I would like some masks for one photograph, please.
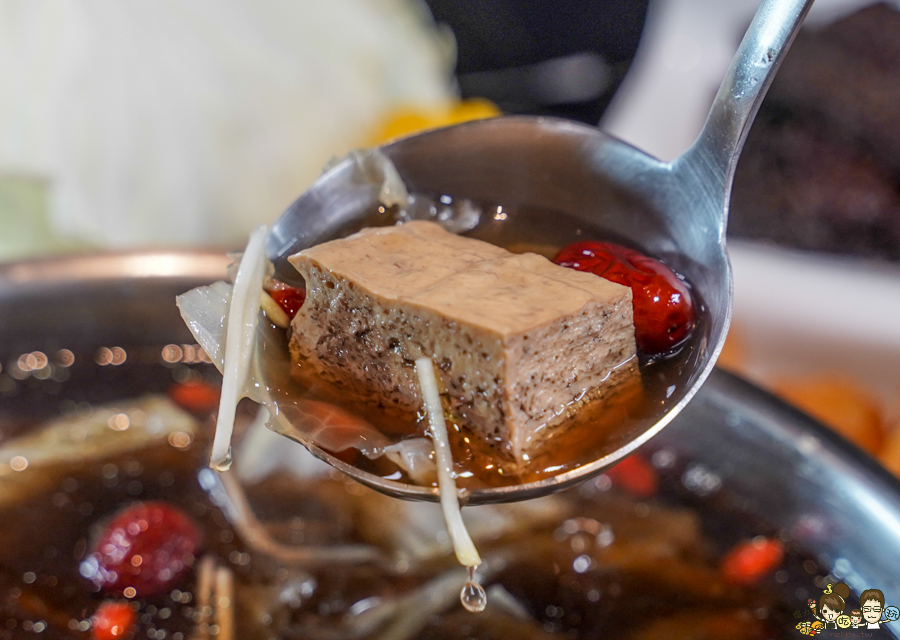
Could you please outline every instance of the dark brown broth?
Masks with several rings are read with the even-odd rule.
[[[614,452],[657,422],[682,398],[703,348],[709,318],[701,300],[695,299],[697,323],[690,337],[669,354],[654,358],[639,356],[640,378],[622,384],[602,399],[578,408],[571,417],[553,428],[553,434],[527,464],[521,465],[506,459],[467,428],[449,418],[448,426],[458,485],[466,489],[508,486],[537,481],[579,468]],[[404,413],[380,403],[365,402],[351,388],[326,382],[284,357],[288,347],[283,339],[274,336],[273,341],[280,345],[265,355],[266,377],[276,404],[303,412],[296,399],[330,402],[338,406],[365,423],[369,423],[393,442],[406,438],[425,436],[428,426],[421,413]],[[466,235],[499,245],[515,252],[536,252],[551,258],[562,246],[584,240],[622,241],[562,213],[524,207],[516,209],[484,205],[481,223]],[[329,450],[333,455],[365,471],[384,477],[409,481],[408,475],[386,458],[370,458],[349,448]],[[377,211],[357,226],[383,226],[394,222],[390,211]],[[284,434],[301,442],[315,441],[300,425]],[[341,236],[355,229],[345,229]]]
[[[507,563],[485,586],[501,585],[521,604],[529,619],[521,620],[489,607],[485,614],[469,615],[457,605],[429,617],[411,638],[575,638],[688,637],[711,625],[723,639],[794,637],[792,612],[814,593],[813,580],[824,581],[826,573],[790,542],[780,579],[769,578],[757,587],[724,586],[716,571],[719,555],[740,539],[779,533],[728,502],[727,486],[712,500],[687,491],[679,480],[689,460],[680,460],[660,472],[661,497],[648,500],[631,497],[599,478],[551,499],[562,509],[557,517],[543,520],[518,519],[516,527],[480,545],[487,561],[503,553]],[[20,501],[0,507],[0,640],[24,638],[89,638],[89,631],[80,629],[106,597],[80,576],[77,568],[96,529],[117,510],[135,500],[160,499],[179,506],[197,520],[204,532],[204,553],[235,573],[238,639],[272,638],[326,640],[348,636],[346,624],[355,605],[375,597],[386,603],[458,567],[449,551],[399,572],[339,563],[320,568],[283,567],[249,548],[197,480],[208,458],[212,425],[209,415],[200,415],[199,437],[182,450],[165,444],[95,461],[25,469],[15,481],[37,482],[38,492],[22,492]],[[383,497],[338,476],[302,480],[279,473],[247,489],[252,506],[273,537],[293,545],[373,544],[391,554],[407,553],[390,542],[390,525],[404,509],[425,509],[429,505],[410,505]],[[84,412],[105,402],[166,390],[172,383],[217,377],[210,367],[162,364],[160,347],[126,347],[129,361],[117,368],[96,366],[92,353],[77,353],[69,379],[55,386],[50,379],[17,381],[0,396],[1,425],[24,433],[80,402]],[[191,571],[166,595],[133,600],[139,616],[134,637],[185,640],[196,632],[196,574]],[[280,597],[300,582],[315,586],[295,603]],[[592,532],[597,526],[611,534],[601,543]]]

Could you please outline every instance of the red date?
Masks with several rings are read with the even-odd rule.
[[[593,241],[584,241],[567,246],[558,253],[553,261],[562,266],[592,273],[632,289],[635,336],[638,348],[645,353],[652,355],[663,353],[677,346],[689,336],[695,324],[695,309],[688,285],[668,267],[659,261],[632,249],[612,243]]]
[[[280,286],[266,290],[274,300],[292,320],[305,301],[306,293],[306,289],[292,287],[285,285]]]
[[[201,531],[189,516],[175,507],[163,502],[138,502],[122,510],[104,527],[89,556],[81,565],[81,574],[108,593],[119,593],[130,587],[141,597],[162,593],[173,587],[188,570],[194,559],[194,553],[201,543]]]

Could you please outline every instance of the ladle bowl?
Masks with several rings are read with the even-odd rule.
[[[724,342],[732,314],[732,277],[725,245],[725,230],[732,181],[738,157],[755,114],[778,67],[813,0],[764,0],[747,32],[719,90],[699,138],[689,150],[672,162],[663,162],[593,127],[563,120],[540,117],[505,117],[473,122],[423,133],[381,147],[394,163],[411,192],[438,193],[484,201],[558,211],[622,239],[665,261],[686,278],[706,306],[706,321],[687,381],[672,400],[669,412],[618,449],[594,461],[549,478],[518,485],[474,490],[462,497],[470,504],[528,499],[563,488],[610,467],[655,435],[684,408],[711,372]],[[359,179],[355,165],[348,159],[329,170],[283,214],[270,231],[266,248],[279,278],[289,283],[299,277],[286,258],[294,253],[357,228],[377,200],[377,186]],[[350,466],[311,444],[310,449],[338,469],[382,492],[409,499],[438,500],[438,490],[384,479]]]

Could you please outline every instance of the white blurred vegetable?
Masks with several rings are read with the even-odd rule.
[[[1,0],[0,13],[0,176],[32,176],[46,184],[49,202],[46,213],[30,211],[36,227],[49,226],[48,244],[66,238],[103,246],[162,244],[240,244],[254,226],[271,221],[316,178],[327,159],[364,144],[374,127],[392,108],[438,108],[450,102],[452,59],[444,37],[418,0],[125,0]],[[16,218],[8,211],[0,211],[0,225]]]
[[[223,466],[227,468],[231,461],[231,441],[236,407],[245,389],[256,344],[256,330],[267,260],[265,250],[267,227],[263,225],[257,228],[251,236],[236,275],[226,320],[224,361],[229,364],[223,372],[223,381],[215,437],[211,454],[211,464],[216,467]]]

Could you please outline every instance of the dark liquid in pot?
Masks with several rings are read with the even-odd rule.
[[[435,532],[442,530],[437,506],[405,503],[381,496],[341,477],[327,474],[302,480],[280,472],[246,488],[251,505],[270,536],[289,546],[369,544],[393,560],[386,569],[370,564],[332,562],[327,566],[284,565],[248,546],[217,500],[200,485],[211,442],[212,415],[201,413],[198,434],[189,446],[178,448],[164,440],[140,450],[45,465],[32,461],[26,470],[0,475],[0,539],[0,638],[90,638],[90,618],[103,600],[122,595],[98,593],[78,572],[96,530],[118,510],[137,500],[161,500],[184,509],[203,530],[203,544],[193,569],[166,594],[131,599],[138,615],[134,637],[186,640],[199,632],[198,560],[211,558],[234,574],[237,638],[252,640],[270,638],[329,640],[338,637],[380,638],[390,625],[406,623],[423,609],[413,601],[365,633],[353,625],[362,609],[390,606],[460,569],[448,548],[431,535],[432,550],[423,558],[411,543],[427,539],[406,536],[410,521],[436,521]],[[677,458],[660,469],[660,491],[655,498],[638,498],[614,486],[603,476],[536,504],[472,508],[473,517],[486,512],[511,522],[491,535],[477,537],[485,561],[504,563],[483,582],[491,594],[485,614],[468,614],[458,603],[458,586],[448,606],[429,613],[408,638],[677,638],[710,628],[718,639],[795,638],[793,613],[818,594],[815,584],[830,580],[816,562],[789,541],[783,565],[755,586],[728,586],[718,574],[719,557],[735,542],[758,535],[778,536],[778,530],[742,510],[740,496],[729,497],[727,484],[713,496],[696,495],[680,481],[691,461]],[[211,365],[163,362],[166,345],[121,345],[129,357],[119,366],[96,364],[97,350],[77,351],[64,376],[53,353],[45,350],[54,368],[50,377],[17,379],[9,375],[20,353],[0,354],[0,447],[40,426],[40,420],[99,411],[102,404],[151,394],[165,394],[173,385],[200,380],[216,384],[220,378]],[[497,608],[499,586],[522,608],[516,616]],[[256,409],[243,404],[239,421],[245,426]]]
[[[408,559],[406,570],[383,570],[373,565],[333,563],[326,567],[284,566],[249,547],[199,480],[210,446],[212,419],[203,416],[199,435],[188,447],[176,448],[163,441],[142,450],[87,461],[27,468],[14,477],[21,494],[0,501],[0,621],[0,638],[31,638],[39,627],[44,638],[90,638],[87,622],[105,596],[79,575],[79,566],[96,531],[116,510],[138,500],[162,500],[182,508],[204,531],[201,557],[212,558],[235,575],[236,638],[349,638],[359,610],[395,601],[459,569],[447,548],[424,560],[415,560],[402,543],[405,510],[434,508],[426,516],[439,521],[436,506],[396,502],[334,475],[302,480],[279,473],[248,488],[249,501],[271,535],[285,544],[338,546],[349,544],[371,544],[389,557]],[[717,629],[717,638],[794,638],[792,612],[806,601],[795,595],[824,571],[790,544],[777,582],[770,577],[754,587],[727,586],[717,574],[717,556],[740,538],[776,533],[764,523],[733,511],[723,494],[712,500],[687,492],[678,480],[688,462],[679,460],[661,473],[661,495],[641,500],[609,485],[604,476],[541,503],[535,512],[502,506],[494,512],[515,522],[496,537],[481,538],[480,551],[489,564],[503,557],[503,565],[484,582],[487,589],[502,587],[521,606],[524,618],[506,613],[490,600],[485,614],[466,614],[457,602],[430,614],[408,638],[547,638],[639,637],[655,628],[670,638],[705,628]],[[137,362],[140,349],[126,346],[131,359],[114,372],[91,363],[92,354],[77,354],[70,379],[54,394],[41,384],[16,383],[18,400],[41,401],[47,416],[93,396],[100,381],[107,382],[102,400],[140,396],[146,389],[166,390],[174,381],[215,374],[208,367]],[[167,594],[131,600],[139,614],[135,636],[186,640],[198,632],[199,596],[196,566]],[[408,607],[360,638],[379,638],[387,625],[410,619],[417,609]],[[18,417],[22,432],[35,425],[7,403],[1,408],[5,426]],[[85,413],[96,405],[81,404],[77,410]],[[245,407],[239,415],[244,423],[250,416]],[[0,483],[7,490],[11,481],[7,475]],[[703,534],[710,527],[716,538]]]

